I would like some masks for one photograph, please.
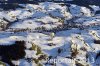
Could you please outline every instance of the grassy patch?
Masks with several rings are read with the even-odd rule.
[[[0,62],[0,66],[6,66],[6,64],[1,61]]]

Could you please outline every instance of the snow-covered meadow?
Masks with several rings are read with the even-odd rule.
[[[8,45],[13,44],[14,41],[18,40],[22,40],[26,41],[26,44],[27,48],[31,48],[31,50],[24,50],[26,51],[26,55],[25,57],[30,59],[20,59],[18,62],[12,61],[14,64],[19,64],[19,66],[100,66],[100,58],[99,56],[96,60],[97,55],[100,50],[100,41],[98,44],[93,41],[96,40],[100,40],[100,15],[92,13],[89,9],[85,7],[81,7],[76,5],[72,5],[69,7],[61,3],[45,2],[41,3],[38,4],[40,5],[28,4],[19,4],[25,8],[17,8],[14,10],[10,9],[12,10],[3,11],[5,10],[0,10],[0,45]],[[93,10],[98,10],[98,6],[90,6],[95,9]]]

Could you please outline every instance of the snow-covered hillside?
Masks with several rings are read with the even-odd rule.
[[[82,7],[75,5],[72,4],[70,7],[65,5],[61,3],[45,2],[42,3],[39,3],[39,5],[29,4],[19,4],[25,8],[17,8],[14,10],[0,10],[0,45],[8,45],[13,44],[14,41],[18,40],[22,40],[26,41],[26,46],[27,48],[31,48],[31,50],[24,50],[26,51],[26,55],[25,57],[29,59],[20,59],[18,63],[14,61],[11,61],[15,64],[19,64],[19,66],[100,66],[100,58],[98,52],[100,52],[100,15],[90,11],[91,10],[85,7]],[[90,6],[95,10],[93,11],[98,10],[99,7],[97,6]],[[98,42],[95,41],[98,40]],[[0,64],[2,62],[1,60]],[[97,60],[96,58],[97,56]]]

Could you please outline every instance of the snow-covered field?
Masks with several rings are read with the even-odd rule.
[[[72,5],[69,7],[62,4],[60,4],[49,2],[45,2],[43,3],[39,3],[39,5],[27,4],[20,4],[26,8],[17,8],[14,10],[10,10],[6,11],[2,10],[0,12],[0,45],[6,45],[13,44],[14,41],[19,40],[25,40],[27,48],[30,48],[30,46],[32,50],[25,50],[27,54],[26,53],[26,58],[32,58],[31,62],[28,62],[28,61],[24,59],[20,59],[19,62],[19,66],[100,66],[100,60],[99,56],[96,60],[96,56],[100,50],[100,41],[97,45],[94,41],[95,40],[100,40],[100,15],[98,14],[91,13],[91,11],[85,7],[81,7],[76,5]],[[93,7],[96,11],[97,6],[90,6]],[[12,61],[14,62],[12,63],[18,63],[16,62]]]

